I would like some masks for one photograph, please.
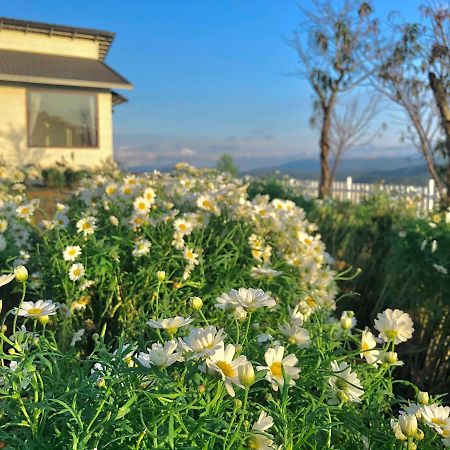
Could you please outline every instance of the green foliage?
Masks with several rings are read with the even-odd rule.
[[[217,163],[216,168],[219,172],[227,172],[231,174],[233,176],[237,176],[239,170],[238,166],[234,164],[233,159],[231,155],[225,153],[221,155]]]

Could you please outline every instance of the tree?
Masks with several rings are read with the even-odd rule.
[[[290,43],[297,53],[301,67],[299,75],[309,81],[314,93],[313,112],[311,119],[311,125],[320,124],[320,151],[321,173],[319,188],[319,198],[331,195],[331,174],[329,165],[330,147],[330,132],[332,124],[332,116],[339,94],[360,84],[367,75],[361,64],[363,54],[367,51],[371,35],[377,32],[377,22],[371,19],[372,9],[370,3],[353,0],[345,0],[341,8],[335,9],[336,0],[313,0],[313,6],[311,10],[302,9],[305,20],[294,33]]]
[[[216,165],[216,169],[221,172],[227,172],[234,176],[237,176],[238,172],[238,166],[234,164],[233,159],[231,155],[225,153],[221,155]]]
[[[412,23],[392,24],[393,37],[378,40],[374,46],[376,53],[373,59],[378,66],[374,72],[373,83],[380,91],[399,106],[405,115],[407,124],[403,136],[409,140],[424,157],[430,174],[434,180],[440,196],[442,205],[447,207],[450,203],[450,110],[449,105],[450,93],[450,8],[447,4],[434,3],[430,6],[421,7],[426,23],[422,24]]]
[[[330,136],[330,153],[332,161],[331,173],[330,175],[332,182],[335,178],[337,169],[344,153],[353,148],[360,147],[368,144],[387,127],[384,123],[374,129],[373,126],[373,119],[381,113],[383,109],[380,95],[371,95],[368,101],[361,101],[361,97],[357,96],[353,97],[349,102],[341,107],[337,106],[334,110],[332,114]]]

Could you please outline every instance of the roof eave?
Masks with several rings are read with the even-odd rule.
[[[44,77],[28,76],[4,74],[0,74],[0,81],[34,84],[39,84],[63,86],[92,88],[111,89],[125,89],[129,90],[134,88],[131,83],[115,83],[81,80],[60,79]]]

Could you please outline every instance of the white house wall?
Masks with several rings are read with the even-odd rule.
[[[99,45],[97,41],[92,40],[44,34],[28,33],[22,31],[8,30],[4,29],[0,31],[0,49],[57,55],[87,58],[98,59],[99,55]]]
[[[38,164],[43,167],[53,165],[57,162],[67,162],[69,166],[73,168],[94,167],[113,156],[112,127],[112,97],[110,92],[98,92],[98,101],[99,148],[42,148],[28,147],[27,130],[27,116],[26,87],[5,85],[0,85],[0,158],[4,160],[9,164],[16,166],[24,166],[28,164]]]

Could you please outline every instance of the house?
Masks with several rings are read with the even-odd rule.
[[[46,166],[65,161],[72,167],[92,167],[113,156],[112,109],[127,100],[114,89],[131,89],[132,85],[104,62],[114,38],[114,33],[92,29],[79,28],[0,17],[0,158],[12,165],[21,167],[36,163]]]

